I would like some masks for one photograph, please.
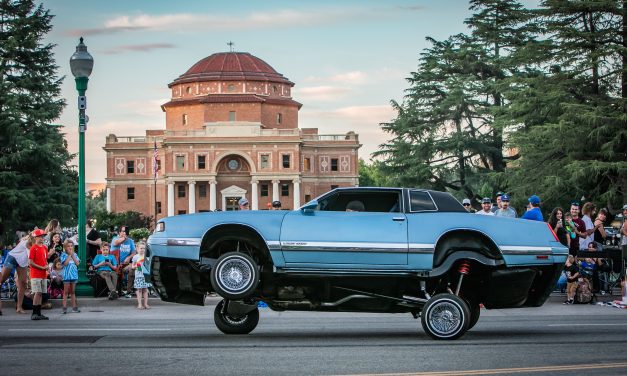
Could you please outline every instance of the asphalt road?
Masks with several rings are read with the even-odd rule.
[[[610,307],[586,305],[562,306],[559,296],[539,309],[483,310],[478,325],[458,341],[433,341],[423,333],[419,321],[406,314],[395,315],[351,313],[279,312],[262,309],[260,324],[251,335],[227,336],[218,331],[213,324],[213,310],[218,300],[211,299],[205,308],[163,303],[152,299],[153,308],[146,311],[135,310],[133,300],[108,301],[83,299],[81,313],[62,315],[59,308],[47,311],[50,321],[32,322],[27,315],[15,315],[12,304],[5,304],[0,321],[0,374],[13,376],[42,374],[75,375],[271,375],[363,375],[396,374],[439,375],[449,374],[586,375],[627,375],[627,310]]]

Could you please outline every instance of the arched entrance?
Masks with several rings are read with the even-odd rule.
[[[251,201],[251,197],[247,197],[248,190],[251,180],[251,164],[246,156],[237,153],[233,153],[223,157],[216,161],[215,169],[216,173],[217,189],[220,193],[218,200],[221,204],[221,210],[225,211],[230,210],[239,210],[237,202],[241,197],[246,197]]]

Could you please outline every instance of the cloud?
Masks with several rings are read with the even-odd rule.
[[[329,78],[330,81],[335,82],[346,84],[364,84],[367,80],[367,74],[363,72],[359,71],[353,71],[349,72],[335,75]]]
[[[128,110],[132,113],[144,117],[151,117],[156,118],[160,120],[164,117],[163,112],[161,109],[161,105],[168,102],[170,100],[167,98],[165,99],[157,99],[138,101],[127,101],[120,104],[119,103],[119,107]]]
[[[326,86],[317,86],[315,87],[306,87],[295,89],[294,96],[304,101],[329,101],[338,99],[343,97],[351,91],[346,88],[342,87]]]
[[[75,29],[67,31],[66,35],[75,37],[80,36],[115,33],[133,31],[183,31],[187,32],[225,30],[252,30],[262,28],[271,28],[308,27],[355,21],[365,22],[389,17],[395,13],[416,10],[417,7],[391,7],[380,9],[366,9],[344,8],[331,8],[309,9],[299,10],[287,9],[268,12],[259,12],[245,15],[207,14],[196,14],[186,13],[159,15],[142,14],[137,16],[122,15],[105,21],[103,28]]]
[[[167,43],[154,43],[150,44],[126,45],[117,46],[106,50],[100,51],[104,54],[118,54],[126,52],[147,52],[158,49],[168,49],[177,47],[173,44]]]

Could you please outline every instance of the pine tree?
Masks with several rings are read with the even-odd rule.
[[[62,224],[70,224],[76,203],[76,174],[70,167],[71,156],[67,150],[67,144],[58,128],[50,125],[54,120],[58,119],[65,104],[63,99],[59,97],[61,81],[58,77],[51,44],[43,44],[42,39],[51,29],[52,16],[41,5],[37,6],[30,0],[0,0],[0,235],[10,234],[6,241],[13,241],[12,235],[16,229],[26,230],[35,225],[42,226],[51,218],[59,218]]]

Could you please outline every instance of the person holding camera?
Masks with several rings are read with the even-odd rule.
[[[112,255],[110,255],[110,248],[108,242],[101,242],[101,254],[96,255],[93,261],[93,267],[96,268],[97,274],[104,279],[109,291],[109,300],[117,299],[118,296],[116,288],[118,279],[117,272],[118,267],[117,265],[116,258]]]

